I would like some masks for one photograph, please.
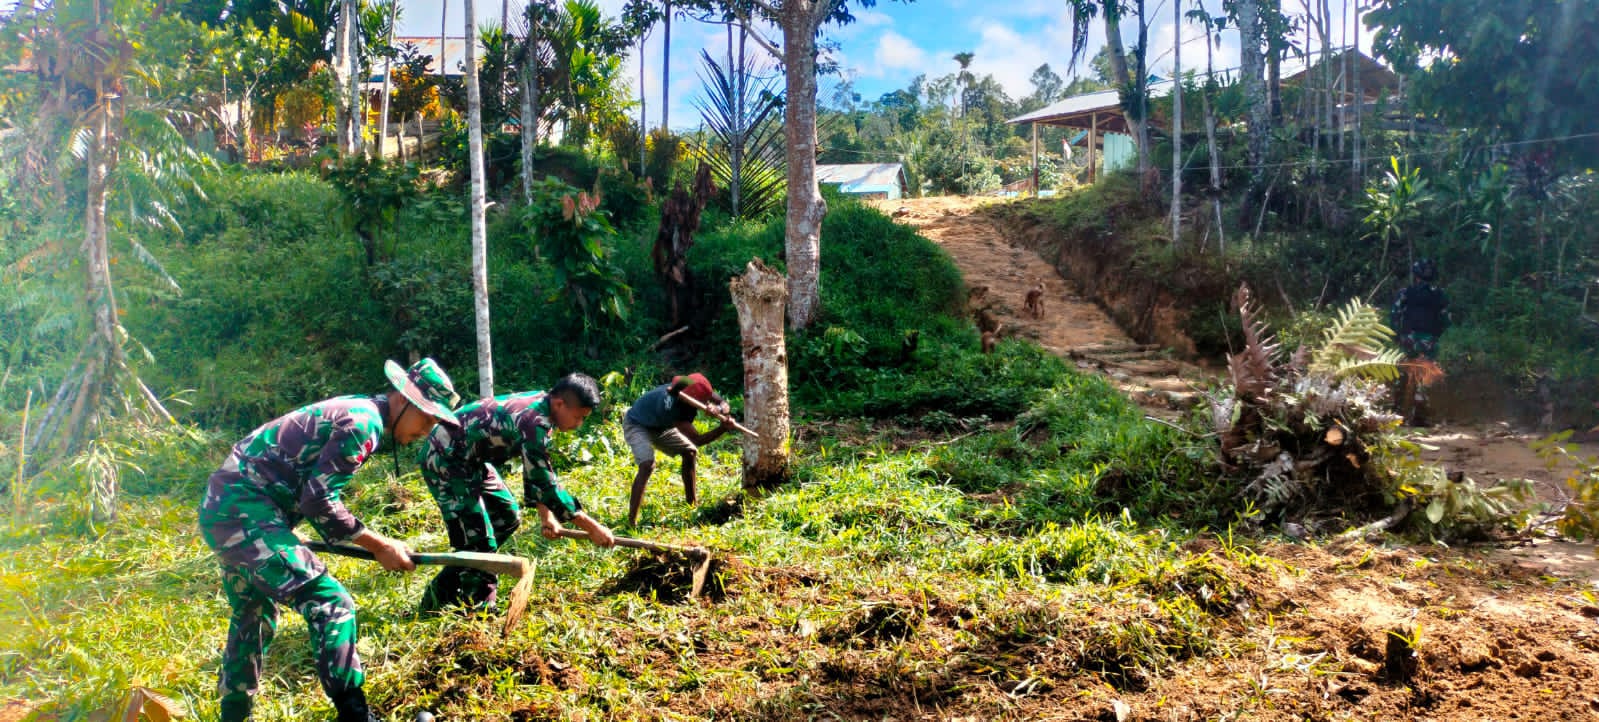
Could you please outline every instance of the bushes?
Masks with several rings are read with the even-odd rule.
[[[194,208],[181,236],[147,241],[184,288],[180,298],[140,297],[126,304],[129,331],[155,353],[156,364],[147,377],[160,395],[193,388],[194,418],[199,423],[238,433],[302,403],[336,394],[373,392],[384,387],[379,370],[385,357],[404,361],[412,354],[435,356],[450,372],[466,396],[476,388],[475,342],[465,208],[453,190],[428,189],[396,212],[386,237],[395,239],[392,256],[366,267],[363,247],[336,212],[340,196],[331,186],[306,173],[271,174],[238,172],[217,177],[206,187],[210,202]],[[529,236],[514,220],[492,216],[490,270],[495,346],[500,387],[537,388],[572,370],[604,373],[574,340],[579,321],[561,295],[551,268],[536,259]],[[598,338],[594,352],[620,366],[643,364],[633,357],[644,323],[635,318],[630,325]],[[623,237],[610,242],[614,262],[638,285],[649,262],[640,244]]]

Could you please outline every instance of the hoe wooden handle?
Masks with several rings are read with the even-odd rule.
[[[411,552],[409,556],[412,562],[419,565],[454,566],[476,569],[498,575],[521,577],[526,573],[526,561],[519,556],[474,552],[428,553]],[[328,553],[375,562],[376,557],[372,552],[357,546],[345,544],[332,544],[316,541],[306,541],[306,546],[316,552]]]
[[[735,420],[729,415],[715,412],[702,402],[685,394],[679,393],[678,398],[695,408],[708,414],[722,422],[731,426],[740,432],[753,438],[759,438],[758,433],[744,426]]]
[[[650,541],[620,536],[612,536],[618,546],[655,551],[673,552],[690,555],[703,555],[708,553],[705,548],[696,546],[693,547],[667,543]],[[570,539],[587,541],[591,538],[586,532],[564,528],[559,532],[562,537]]]

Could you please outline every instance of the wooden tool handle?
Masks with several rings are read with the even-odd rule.
[[[500,573],[518,574],[517,567],[522,563],[519,557],[505,555],[469,552],[439,553],[424,553],[412,551],[408,555],[413,564],[439,566],[458,566]],[[363,548],[348,544],[333,544],[317,541],[306,541],[305,545],[313,551],[332,554],[371,561],[377,561],[375,554]]]
[[[612,536],[618,546],[655,551],[668,551],[689,554],[700,553],[704,550],[700,548],[659,542],[655,542],[620,536]],[[568,528],[564,528],[559,532],[562,537],[576,540],[589,541],[591,537],[585,532]]]
[[[708,414],[720,421],[729,425],[740,432],[753,438],[759,438],[758,433],[744,426],[728,415],[715,412],[702,402],[683,393],[679,393],[677,397],[695,408]]]
[[[308,541],[304,544],[313,551],[332,554],[371,561],[376,561],[376,555],[372,552],[357,546],[346,544],[333,544],[317,541]],[[449,565],[456,560],[451,555],[410,552],[409,557],[413,563],[423,565]]]

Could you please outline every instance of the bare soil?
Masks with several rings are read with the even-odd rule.
[[[1074,360],[1080,368],[1100,372],[1153,413],[1164,416],[1193,404],[1196,392],[1213,376],[1202,367],[1182,360],[1165,350],[1136,343],[1092,300],[1082,296],[1079,287],[1033,251],[1011,242],[995,225],[972,211],[998,199],[974,197],[936,197],[932,198],[874,201],[879,209],[912,226],[948,252],[962,272],[969,290],[984,289],[973,300],[973,306],[986,308],[1002,323],[1001,336],[1026,338],[1051,351]],[[1042,312],[1037,318],[1027,312],[1024,301],[1029,290],[1042,281],[1044,288]]]
[[[1217,643],[1232,649],[1228,654],[1199,656],[1133,685],[1101,674],[1100,685],[1069,679],[1072,663],[1050,664],[1052,653],[1036,649],[1011,656],[1029,662],[1006,680],[963,680],[959,703],[922,705],[915,690],[875,705],[857,695],[837,697],[854,714],[901,719],[1238,719],[1599,720],[1599,567],[1592,545],[1539,537],[1476,549],[1270,546],[1261,555],[1281,562],[1273,572],[1236,568],[1251,601]],[[961,267],[969,287],[988,286],[994,314],[1011,330],[1110,378],[1152,412],[1182,405],[1209,376],[1204,368],[1161,357],[1133,343],[1108,316],[1033,252],[1013,245],[972,210],[990,199],[938,198],[880,202],[879,207],[941,244]],[[1539,435],[1501,425],[1444,425],[1419,433],[1425,457],[1485,484],[1516,477],[1532,480],[1539,499],[1556,506],[1565,500],[1568,467],[1549,467],[1530,448]],[[1033,319],[1022,310],[1025,291],[1040,279],[1047,289],[1044,318]],[[973,691],[985,693],[993,707],[971,706]],[[1599,454],[1599,444],[1576,444],[1580,455]]]

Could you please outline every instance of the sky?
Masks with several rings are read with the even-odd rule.
[[[920,73],[935,78],[958,70],[954,54],[973,52],[972,73],[994,76],[1014,99],[1031,94],[1030,75],[1045,62],[1062,78],[1070,81],[1071,18],[1065,0],[881,0],[867,10],[851,2],[857,21],[849,26],[824,28],[825,38],[837,43],[836,60],[864,102],[905,87]],[[699,124],[693,100],[700,94],[700,49],[707,49],[717,58],[726,56],[725,28],[681,20],[672,25],[668,122],[676,130]],[[398,34],[437,37],[445,3],[450,16],[444,22],[452,38],[463,34],[463,0],[402,0]],[[1152,73],[1170,74],[1176,37],[1172,0],[1146,0],[1151,23]],[[652,127],[661,124],[662,34],[657,28],[645,42],[643,73],[648,119]],[[1192,24],[1184,24],[1182,62],[1186,68],[1202,68],[1206,57],[1203,30]],[[1238,57],[1237,32],[1228,30],[1214,53],[1217,69],[1236,66]],[[473,5],[480,25],[498,24],[502,3],[480,0]],[[1086,59],[1104,46],[1104,25],[1096,21],[1090,28]],[[641,81],[637,51],[625,58],[626,76],[635,93]],[[1329,0],[1336,27],[1348,13],[1348,0]],[[820,93],[825,104],[839,84],[839,76],[822,78]],[[608,15],[617,16],[624,0],[597,0]],[[1122,29],[1129,48],[1136,38],[1136,23],[1124,21]],[[1221,0],[1199,0],[1212,15],[1221,14]],[[1334,27],[1334,45],[1349,44],[1343,28]],[[1287,0],[1285,11],[1303,11],[1302,0]],[[510,12],[515,16],[527,0],[510,0]],[[1361,48],[1370,48],[1371,32],[1361,31]],[[1090,74],[1085,60],[1078,63],[1076,73]],[[766,37],[778,41],[781,35],[768,27]],[[1181,0],[1190,8],[1196,0]]]

